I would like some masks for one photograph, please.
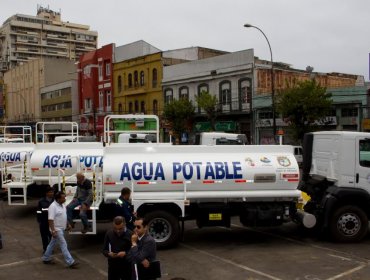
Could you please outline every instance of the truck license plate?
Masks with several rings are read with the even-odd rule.
[[[209,216],[209,220],[212,221],[217,221],[222,220],[222,213],[210,213]]]

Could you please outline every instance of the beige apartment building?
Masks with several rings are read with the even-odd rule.
[[[70,80],[47,86],[40,89],[40,93],[41,117],[42,121],[79,121],[79,108],[77,83],[77,79]]]
[[[52,58],[67,58],[73,60],[78,59],[82,54],[96,49],[98,33],[95,31],[89,31],[90,27],[86,25],[61,21],[61,13],[53,11],[49,9],[38,6],[37,12],[36,16],[17,14],[12,16],[6,20],[0,28],[0,74],[12,68],[22,62],[26,62],[32,59],[43,57]]]
[[[42,120],[41,111],[41,93],[46,93],[55,90],[59,91],[67,87],[75,88],[75,86],[71,86],[52,88],[45,88],[60,83],[77,79],[76,68],[74,62],[68,59],[54,58],[39,58],[14,67],[4,74],[4,80],[5,88],[3,96],[4,116],[3,123],[12,124],[33,124]],[[69,102],[61,98],[61,103]],[[72,97],[73,94],[69,93],[67,94]],[[56,105],[54,103],[44,105]],[[48,102],[45,95],[45,102]]]

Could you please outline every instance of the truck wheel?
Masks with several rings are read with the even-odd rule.
[[[179,240],[179,236],[180,232],[179,225],[177,218],[167,212],[163,211],[154,211],[149,213],[145,216],[148,221],[148,231],[151,236],[155,239],[158,249],[173,247],[177,244]]]
[[[335,211],[330,221],[329,229],[332,236],[336,241],[345,242],[350,242],[359,241],[364,238],[368,231],[368,220],[367,216],[363,210],[355,206],[347,205],[339,208]]]

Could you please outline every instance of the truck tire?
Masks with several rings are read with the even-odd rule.
[[[180,231],[178,219],[171,214],[165,211],[157,210],[159,211],[154,211],[146,214],[145,216],[148,221],[148,233],[155,239],[158,249],[168,248],[177,245],[178,241],[179,241]]]
[[[356,206],[346,205],[338,208],[333,214],[329,223],[329,228],[331,235],[336,241],[345,242],[356,242],[362,240],[368,232],[368,218],[365,212],[360,208]]]

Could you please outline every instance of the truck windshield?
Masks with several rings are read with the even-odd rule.
[[[359,150],[360,156],[359,154],[360,165],[364,167],[370,167],[370,139],[366,139],[364,140],[360,140],[359,145]]]

